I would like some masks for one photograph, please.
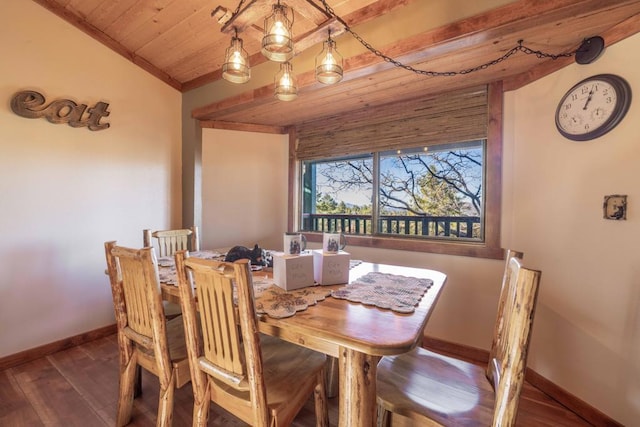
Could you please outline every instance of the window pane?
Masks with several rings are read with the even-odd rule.
[[[381,153],[380,158],[379,206],[378,233],[383,234],[452,239],[471,239],[477,241],[483,239],[481,220],[483,213],[483,202],[484,140],[433,146],[423,149],[397,151]]]
[[[308,162],[303,162],[302,191],[302,231],[338,231],[353,234],[372,234],[372,226],[373,160],[371,155],[342,159]]]
[[[484,156],[485,139],[467,142],[435,145],[422,149],[401,150],[377,153],[366,156],[303,162],[302,231],[338,231],[353,234],[387,236],[400,236],[424,239],[441,239],[483,241]],[[377,212],[372,211],[374,187],[377,191]],[[373,167],[379,161],[379,168]]]

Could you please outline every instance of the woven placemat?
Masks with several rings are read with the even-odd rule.
[[[175,258],[172,256],[158,257],[159,275],[159,279],[161,283],[177,285]],[[191,257],[211,260],[224,261],[224,255],[217,251],[204,250],[200,251],[189,252]]]
[[[276,318],[284,318],[293,316],[296,312],[304,310],[329,296],[330,290],[319,287],[311,287],[290,291],[286,291],[274,284],[260,293],[255,293],[255,300],[256,312],[259,314],[266,314],[271,317]]]
[[[337,290],[332,291],[331,296],[337,298],[391,310],[402,313],[410,313],[414,311],[416,306],[427,291],[433,284],[433,280],[376,272],[370,272],[355,281]]]

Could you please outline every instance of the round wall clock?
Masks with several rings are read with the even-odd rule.
[[[561,100],[556,111],[555,120],[558,131],[566,138],[577,141],[585,141],[599,137],[610,131],[623,119],[629,108],[631,100],[631,89],[627,81],[619,76],[611,74],[601,74],[584,79],[568,90]]]

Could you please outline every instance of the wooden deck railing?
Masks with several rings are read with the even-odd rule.
[[[430,236],[480,238],[480,217],[431,216],[380,215],[377,234],[386,234],[412,236]],[[371,215],[343,214],[303,214],[303,231],[325,232],[332,231],[354,234],[372,234],[372,219]]]

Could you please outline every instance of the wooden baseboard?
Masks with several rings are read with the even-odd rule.
[[[529,368],[528,367],[525,378],[528,382],[535,387],[551,397],[559,403],[578,415],[593,425],[596,426],[624,427],[623,424],[619,423],[597,409],[576,397]]]
[[[558,402],[594,426],[600,426],[623,427],[623,425],[610,418],[610,417],[563,389],[529,368],[527,368],[525,379],[532,385]],[[453,343],[435,338],[424,336],[422,346],[430,350],[449,356],[453,356],[468,361],[480,364],[484,364],[488,363],[489,355],[488,351],[460,344]]]
[[[77,335],[30,349],[14,354],[0,358],[0,370],[7,369],[54,353],[63,350],[88,342],[114,334],[117,332],[116,324],[113,324]]]
[[[435,338],[425,336],[423,337],[422,346],[423,347],[441,354],[448,356],[456,357],[471,362],[481,364],[487,364],[489,359],[489,352],[485,350],[446,341]]]

